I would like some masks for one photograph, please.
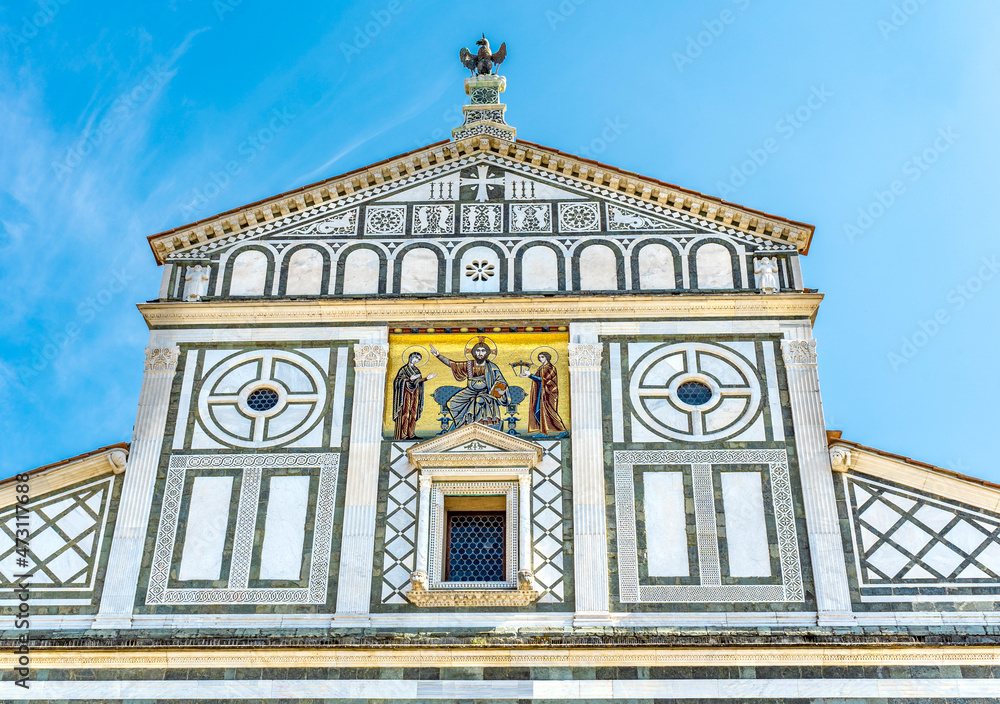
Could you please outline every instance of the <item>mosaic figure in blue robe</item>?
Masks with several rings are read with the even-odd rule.
[[[434,346],[429,347],[431,352],[441,362],[450,368],[456,381],[466,381],[466,386],[448,400],[447,407],[453,419],[452,429],[476,422],[501,430],[503,409],[509,404],[508,385],[500,369],[490,358],[495,356],[496,352],[480,337],[466,354],[472,358],[464,361],[455,361],[441,355]]]

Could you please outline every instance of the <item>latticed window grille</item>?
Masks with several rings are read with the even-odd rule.
[[[446,567],[446,581],[469,582],[496,582],[504,580],[505,550],[505,514],[501,512],[456,512],[448,512],[447,526]]]

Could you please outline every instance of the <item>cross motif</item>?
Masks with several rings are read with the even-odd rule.
[[[460,177],[460,186],[473,186],[476,190],[476,195],[475,200],[483,202],[488,200],[488,187],[492,186],[497,187],[504,185],[504,176],[489,176],[488,171],[489,167],[486,165],[480,165],[476,167],[478,174],[474,177]]]

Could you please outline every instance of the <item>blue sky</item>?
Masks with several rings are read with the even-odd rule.
[[[457,123],[464,97],[458,51],[485,31],[495,45],[507,41],[508,117],[519,137],[817,226],[814,243],[803,264],[806,284],[827,294],[816,325],[827,424],[846,438],[998,482],[997,433],[1000,256],[994,208],[1000,152],[999,5],[986,0],[953,3],[925,0],[779,4],[748,0],[655,3],[578,0],[491,3],[357,2],[276,4],[235,0],[116,3],[104,11],[75,0],[7,4],[0,9],[0,268],[3,322],[0,343],[0,477],[129,438],[135,416],[147,331],[134,303],[157,297],[160,275],[145,236],[443,139]]]

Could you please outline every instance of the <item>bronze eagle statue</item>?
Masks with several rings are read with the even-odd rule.
[[[460,51],[460,59],[462,64],[471,71],[472,75],[488,75],[495,72],[506,56],[506,46],[504,42],[495,53],[491,52],[489,43],[484,34],[476,43],[479,47],[478,53],[474,54],[467,48],[463,47]]]

